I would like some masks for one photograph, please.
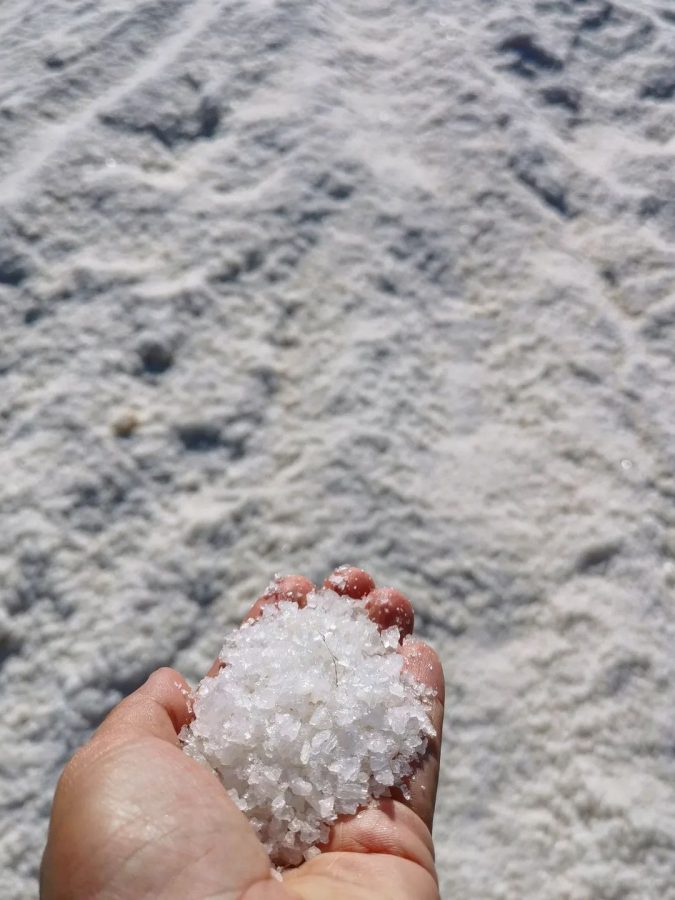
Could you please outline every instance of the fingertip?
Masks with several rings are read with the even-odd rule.
[[[411,602],[404,594],[394,588],[376,588],[369,593],[366,598],[366,609],[370,617],[378,626],[382,630],[396,626],[402,639],[411,634],[414,628],[414,612]]]
[[[192,720],[192,692],[188,683],[179,672],[166,666],[153,672],[144,684],[114,707],[99,726],[90,744],[106,745],[135,736],[153,736],[176,745],[178,732]]]
[[[294,602],[302,609],[306,604],[306,599],[308,594],[315,589],[315,585],[306,577],[299,575],[290,575],[286,576],[278,576],[271,582],[263,593],[255,602],[245,617],[244,621],[260,618],[266,606],[272,605],[284,601]]]
[[[307,594],[314,590],[315,586],[313,582],[304,576],[292,574],[294,575],[279,576],[274,579],[262,595],[263,598],[271,598],[275,603],[284,600],[298,603],[301,607],[305,606]]]
[[[169,667],[161,667],[153,672],[139,690],[149,696],[167,710],[177,734],[192,718],[192,702],[193,692],[191,686],[179,672]]]
[[[375,587],[374,579],[366,572],[359,568],[347,565],[343,565],[335,569],[324,581],[323,587],[329,589],[342,596],[348,596],[354,599],[362,598],[371,592]]]
[[[153,671],[147,679],[142,688],[146,688],[154,693],[158,692],[162,693],[167,692],[191,690],[189,684],[180,672],[170,667],[164,666]]]
[[[404,669],[414,676],[417,681],[430,687],[434,691],[435,697],[443,706],[445,697],[445,680],[441,661],[432,647],[422,641],[408,637],[403,641],[401,652],[404,658]]]

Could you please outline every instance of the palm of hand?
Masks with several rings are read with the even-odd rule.
[[[271,877],[270,860],[247,822],[212,774],[181,752],[176,733],[190,716],[181,675],[169,669],[160,669],[142,687],[113,710],[91,740],[68,764],[57,789],[42,870],[41,884],[43,900],[170,898],[236,900],[331,900],[335,898],[410,898],[432,900],[438,897],[430,829],[438,767],[438,745],[435,741],[411,783],[412,802],[386,800],[336,824],[321,855],[296,869],[286,871],[281,882]],[[439,691],[433,715],[439,734],[442,715],[442,673],[434,653],[422,644],[408,664]],[[304,579],[285,579],[278,591],[260,599],[252,611],[258,615],[261,605],[288,596],[301,603],[308,588]],[[392,604],[373,603],[372,617],[391,625]]]

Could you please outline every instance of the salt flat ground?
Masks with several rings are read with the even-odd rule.
[[[116,702],[160,664],[172,664],[196,681],[219,647],[219,640],[276,570],[322,577],[336,563],[353,562],[407,591],[417,605],[419,630],[441,651],[448,679],[447,729],[436,837],[443,898],[467,900],[637,900],[675,897],[675,68],[675,7],[671,0],[388,0],[49,0],[3,0],[0,9],[0,661],[2,667],[0,895],[33,898],[51,794],[64,760]]]

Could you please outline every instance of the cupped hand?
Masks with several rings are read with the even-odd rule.
[[[68,763],[57,786],[41,873],[41,900],[208,900],[436,900],[438,896],[431,830],[438,774],[444,695],[443,671],[435,652],[424,643],[408,640],[401,647],[407,669],[436,692],[431,716],[437,733],[410,782],[410,799],[383,799],[354,815],[338,819],[320,855],[275,879],[268,856],[247,821],[212,774],[182,752],[176,735],[191,717],[188,685],[177,671],[166,668],[155,671],[144,685],[114,708],[89,741]],[[365,597],[370,617],[382,628],[398,625],[403,638],[412,633],[414,616],[409,600],[393,589],[377,589],[369,575],[358,569],[341,567],[323,583],[343,596]],[[298,575],[277,579],[254,605],[246,618],[259,617],[265,605],[289,599],[301,605],[314,585]]]

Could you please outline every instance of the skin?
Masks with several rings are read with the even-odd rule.
[[[337,822],[320,856],[284,873],[282,882],[272,877],[269,858],[245,819],[210,772],[182,753],[176,733],[192,718],[186,696],[190,688],[177,671],[165,667],[154,672],[145,684],[114,708],[86,745],[78,751],[65,768],[56,791],[41,872],[41,900],[155,900],[380,900],[439,900],[431,832],[438,773],[444,694],[442,666],[431,647],[410,639],[414,618],[410,600],[394,589],[377,589],[371,577],[360,569],[340,567],[323,584],[344,595],[367,598],[368,613],[381,629],[396,624],[405,640],[400,650],[414,675],[437,691],[431,714],[439,739],[431,742],[426,755],[410,782],[411,799],[388,799]],[[302,607],[313,584],[299,575],[278,579],[253,606],[246,618],[261,616],[264,605],[290,599]],[[215,674],[222,663],[216,661],[210,671]]]

